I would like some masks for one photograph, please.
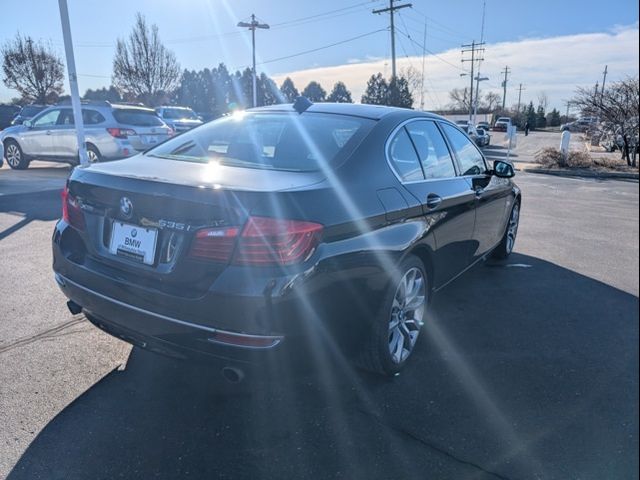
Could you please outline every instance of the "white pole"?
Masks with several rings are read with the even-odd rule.
[[[68,11],[67,0],[58,0],[62,27],[70,89],[74,120],[77,138],[78,149],[80,164],[85,165],[89,164],[86,150],[83,121],[81,107],[74,56]]]

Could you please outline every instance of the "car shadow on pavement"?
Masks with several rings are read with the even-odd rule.
[[[10,227],[0,231],[0,240],[4,239],[27,225],[34,220],[49,221],[58,219],[61,215],[61,208],[60,189],[5,195],[0,195],[0,213],[9,213],[22,218]]]
[[[538,258],[515,254],[506,262],[490,262],[477,266],[436,296],[414,357],[402,374],[389,380],[356,372],[336,354],[328,358],[318,354],[316,373],[291,375],[290,363],[268,364],[237,386],[222,382],[218,367],[189,365],[134,348],[125,368],[112,371],[53,418],[23,454],[8,479],[167,478],[342,478],[346,479],[431,478],[479,479],[530,478],[632,478],[638,470],[638,297]]]

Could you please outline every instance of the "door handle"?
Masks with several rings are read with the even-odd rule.
[[[442,201],[442,197],[439,196],[435,194],[432,193],[427,196],[426,204],[427,208],[431,209],[435,209],[436,208],[440,205]]]

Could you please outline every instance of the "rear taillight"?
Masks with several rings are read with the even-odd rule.
[[[190,256],[200,258],[223,262],[227,262],[231,257],[239,231],[239,227],[226,227],[222,228],[210,228],[198,230],[193,241],[190,252]]]
[[[85,226],[84,217],[83,213],[76,198],[71,195],[67,187],[65,186],[61,193],[62,203],[62,217],[65,222],[77,229],[84,230]]]
[[[132,136],[137,135],[135,131],[131,129],[115,128],[107,128],[108,133],[115,138],[124,139],[129,138],[127,137]]]
[[[250,217],[244,227],[238,242],[238,246],[233,259],[233,263],[249,265],[289,265],[306,260],[313,252],[319,243],[322,230],[322,225],[310,222],[278,219],[263,217]]]
[[[223,262],[230,261],[235,264],[263,266],[272,265],[289,265],[305,261],[315,250],[320,241],[323,225],[311,222],[260,217],[250,217],[242,229],[241,234],[239,227],[234,227],[203,229],[196,232],[195,238],[191,248],[190,256]]]

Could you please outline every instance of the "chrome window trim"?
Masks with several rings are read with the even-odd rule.
[[[438,123],[442,122],[442,120],[428,117],[413,117],[403,121],[394,128],[385,141],[385,158],[390,169],[394,175],[401,184],[406,185],[440,181],[444,181],[461,178],[457,173],[458,167],[456,159],[453,155],[448,139],[440,129]],[[401,178],[391,162],[389,153],[391,142],[402,128],[405,128],[407,124],[412,123],[418,121],[432,121],[440,131],[447,146],[456,174],[455,176],[436,178],[424,178],[420,180],[405,181]],[[424,177],[424,173],[420,159],[417,153],[415,154]],[[411,141],[411,135],[407,132],[407,133]]]

